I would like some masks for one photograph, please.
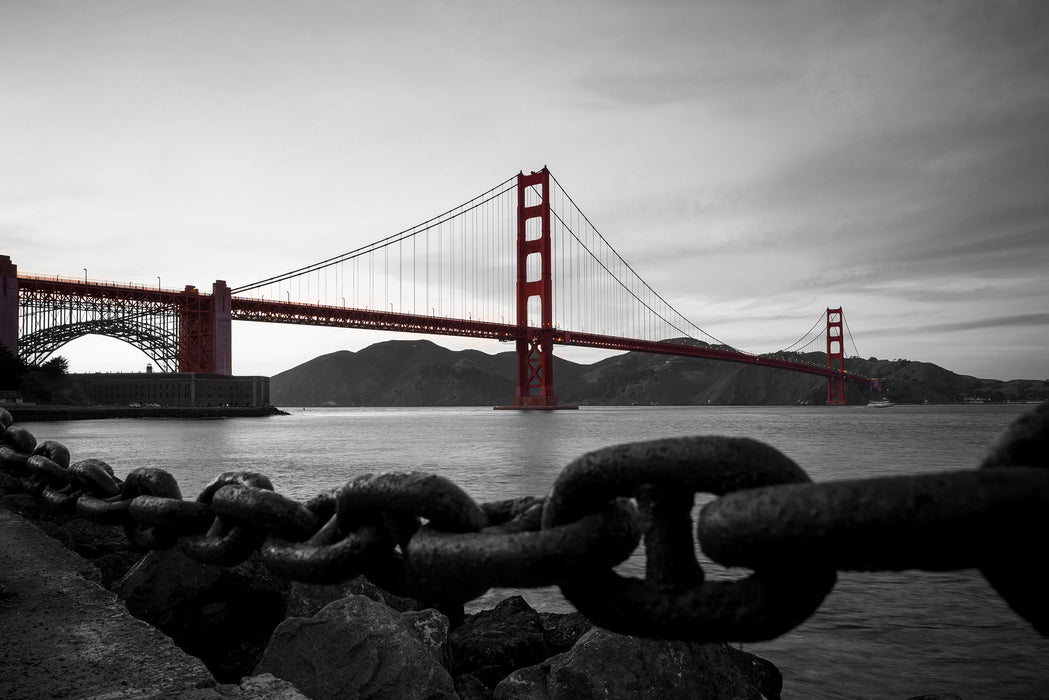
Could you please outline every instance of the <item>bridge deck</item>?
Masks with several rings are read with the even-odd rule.
[[[775,356],[744,353],[724,346],[688,345],[672,342],[646,340],[553,328],[524,328],[512,323],[482,321],[477,319],[407,313],[393,310],[303,303],[295,301],[233,296],[229,298],[227,325],[230,320],[363,329],[478,338],[505,341],[519,340],[543,333],[549,334],[552,343],[612,350],[646,352],[748,364],[815,375],[840,382],[848,381],[869,387],[876,387],[875,380],[848,372],[840,367],[821,366]],[[213,297],[190,286],[182,292],[149,287],[19,275],[20,288],[48,297],[52,295],[119,300],[129,303],[128,311],[166,304],[176,308],[208,309]],[[189,361],[186,371],[222,371],[214,369],[191,369],[197,366]],[[192,333],[176,342],[191,347]],[[112,335],[104,328],[93,331]],[[211,322],[198,321],[198,325],[209,326]]]
[[[233,320],[323,326],[468,337],[512,341],[545,332],[537,328],[521,328],[516,325],[428,315],[417,315],[374,309],[307,304],[274,300],[231,297],[231,316]],[[871,386],[872,379],[843,370],[767,355],[755,355],[721,347],[661,341],[651,341],[583,332],[551,329],[549,333],[554,344],[596,348],[618,351],[634,351],[731,362],[799,372]]]

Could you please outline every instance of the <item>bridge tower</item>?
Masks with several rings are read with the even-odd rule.
[[[828,308],[826,314],[827,367],[844,373],[844,355],[842,330],[843,322],[842,307],[834,309]],[[827,378],[827,405],[845,405],[844,388],[844,378],[839,373],[839,376]]]
[[[0,345],[7,349],[13,356],[17,356],[18,322],[19,312],[17,266],[13,264],[9,256],[3,255],[0,259]]]
[[[551,252],[551,230],[548,169],[544,167],[541,171],[517,175],[518,216],[517,247],[517,316],[518,338],[516,342],[517,358],[517,387],[512,408],[533,409],[549,409],[558,407],[553,387],[553,322]],[[539,298],[541,322],[539,329],[529,327],[528,312],[530,299]],[[539,279],[528,280],[528,256],[538,256],[540,270]],[[526,194],[529,187],[538,187],[540,200],[538,204],[526,205]]]
[[[179,320],[178,363],[180,372],[212,373],[232,375],[231,358],[231,291],[224,280],[216,280],[210,296],[200,294],[196,287],[189,285],[179,294],[177,303]]]

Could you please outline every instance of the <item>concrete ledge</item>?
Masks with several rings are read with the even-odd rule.
[[[16,422],[53,421],[117,418],[204,418],[257,417],[288,414],[272,406],[248,407],[175,407],[89,406],[60,406],[13,404],[3,405],[12,415]]]
[[[494,406],[493,410],[510,410],[533,411],[544,411],[567,410],[578,410],[579,405],[505,405],[503,406]]]
[[[185,653],[160,631],[130,615],[120,598],[93,582],[99,574],[92,565],[8,509],[0,506],[0,693],[0,698],[67,698],[109,700],[153,697],[215,686],[214,678],[200,660]]]

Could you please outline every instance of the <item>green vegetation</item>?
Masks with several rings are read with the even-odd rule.
[[[68,359],[56,355],[40,365],[29,365],[13,354],[6,347],[0,347],[0,391],[14,391],[20,393],[24,401],[43,403],[68,399],[68,391],[66,379],[69,367]]]

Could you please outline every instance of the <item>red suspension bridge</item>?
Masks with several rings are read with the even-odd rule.
[[[877,381],[848,372],[844,366],[843,309],[830,307],[800,340],[774,353],[754,354],[732,348],[692,323],[643,280],[609,244],[545,168],[527,175],[522,173],[430,220],[339,256],[231,289],[222,279],[215,282],[209,295],[190,285],[180,290],[49,276],[20,274],[8,256],[0,256],[0,343],[30,364],[39,364],[69,341],[89,333],[119,338],[143,351],[162,371],[231,374],[232,320],[355,328],[493,339],[517,343],[517,386],[513,408],[557,408],[554,386],[553,345],[569,345],[712,359],[807,373],[827,378],[827,404],[843,405],[846,380],[877,389]],[[826,366],[802,362],[800,353],[817,349],[826,352]]]

